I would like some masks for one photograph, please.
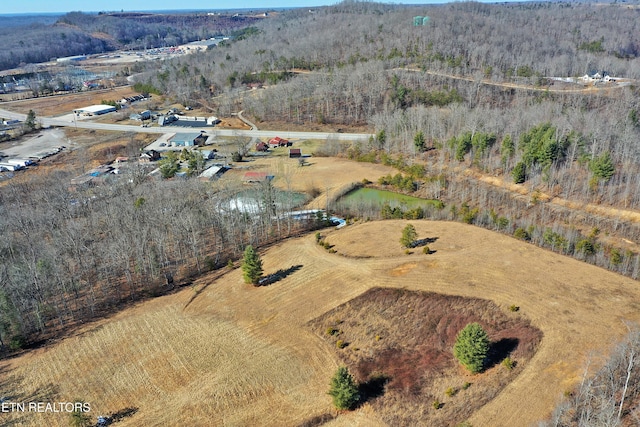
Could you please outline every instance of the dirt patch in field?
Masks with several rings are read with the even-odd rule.
[[[393,269],[390,273],[392,276],[396,276],[396,277],[405,275],[406,274],[410,271],[417,267],[417,263],[408,263],[397,267]]]
[[[56,116],[69,113],[78,108],[86,107],[90,105],[100,104],[102,100],[113,100],[115,101],[138,94],[131,86],[124,86],[111,89],[97,90],[65,95],[41,97],[3,103],[2,107],[8,110],[26,114],[31,110],[35,112],[37,116]]]
[[[249,130],[250,128],[246,123],[236,117],[230,117],[226,118],[220,118],[221,122],[216,125],[216,129],[234,129]]]
[[[362,399],[371,403],[388,425],[413,425],[448,426],[464,421],[476,410],[490,400],[522,371],[533,355],[543,335],[521,316],[505,312],[490,301],[399,289],[373,288],[356,298],[332,310],[310,323],[312,330],[327,342],[360,383]],[[471,322],[478,322],[487,331],[492,343],[486,371],[472,376],[455,361],[452,350],[458,332]],[[508,357],[516,363],[510,370],[499,364]]]

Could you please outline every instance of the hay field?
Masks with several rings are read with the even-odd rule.
[[[326,414],[334,414],[327,392],[329,380],[338,365],[333,350],[309,330],[306,323],[375,286],[397,287],[489,299],[505,309],[513,303],[521,307],[520,313],[545,334],[537,353],[517,379],[469,419],[473,426],[526,426],[547,415],[565,391],[579,381],[588,358],[594,368],[613,343],[627,331],[623,320],[640,321],[640,291],[635,281],[492,232],[462,224],[412,220],[420,237],[438,238],[430,247],[435,253],[406,255],[397,243],[406,220],[361,223],[325,233],[337,252],[333,255],[316,244],[313,234],[277,244],[263,253],[265,274],[300,265],[296,271],[270,286],[256,288],[243,284],[240,269],[231,270],[219,277],[205,276],[176,294],[150,300],[88,327],[80,333],[61,342],[0,363],[0,393],[17,401],[42,400],[67,401],[79,398],[91,404],[91,416],[112,414],[132,407],[138,412],[117,424],[122,426],[215,425],[293,426]],[[327,426],[370,426],[383,425],[369,404],[352,413],[342,414],[328,422]],[[22,426],[66,426],[69,418],[62,414],[2,414],[4,420],[19,418]]]

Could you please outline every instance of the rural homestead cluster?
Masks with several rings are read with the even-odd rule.
[[[100,165],[71,180],[72,189],[83,186],[108,183],[129,175],[127,171],[133,167],[142,171],[150,177],[161,177],[161,170],[159,165],[167,153],[179,153],[186,149],[201,157],[202,162],[195,174],[201,179],[208,180],[219,178],[224,172],[233,167],[233,160],[231,154],[221,152],[218,147],[220,141],[211,130],[222,121],[213,116],[207,117],[189,116],[176,107],[171,107],[164,114],[145,110],[129,115],[129,122],[142,122],[142,127],[148,127],[152,124],[159,126],[171,125],[171,130],[182,128],[183,132],[165,133],[143,149],[137,158],[126,156],[118,156],[111,163]],[[0,164],[0,172],[13,172],[37,166],[39,161],[63,150],[66,146],[60,146],[48,151],[37,151],[37,144],[31,151],[21,157],[4,155],[4,159]],[[301,149],[292,147],[293,143],[289,140],[276,136],[266,141],[257,139],[253,144],[255,152],[265,154],[270,150],[282,148],[288,149],[288,158],[304,160]],[[100,104],[73,109],[73,122],[101,117],[119,111],[116,106]],[[264,182],[268,174],[260,172],[246,172],[243,181],[247,183]],[[128,105],[134,108],[136,101],[148,101],[149,95],[145,94],[122,98],[120,105]],[[194,175],[187,167],[188,158],[181,161],[178,169],[175,173],[176,178]],[[21,126],[20,120],[6,121],[7,126]],[[207,130],[194,130],[203,127]],[[190,106],[184,109],[190,112]],[[10,174],[5,177],[14,176]]]

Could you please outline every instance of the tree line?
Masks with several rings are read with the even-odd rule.
[[[567,427],[588,425],[593,426],[612,426],[637,425],[640,421],[640,414],[638,407],[640,392],[640,372],[638,360],[640,349],[640,333],[636,330],[631,330],[622,342],[618,344],[601,368],[594,372],[587,365],[580,384],[573,390],[568,390],[565,394],[549,419],[539,423],[540,427]]]

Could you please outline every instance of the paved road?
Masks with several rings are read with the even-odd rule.
[[[303,132],[244,130],[220,129],[207,127],[203,129],[208,135],[219,136],[244,136],[258,138],[271,138],[275,136],[279,136],[286,139],[333,139],[347,141],[368,140],[373,134],[334,133],[322,132]],[[87,129],[126,132],[152,133],[159,134],[176,133],[193,132],[193,129],[186,129],[183,127],[174,126],[154,127],[147,127],[101,123],[95,123],[90,121],[70,119],[71,115],[61,118],[38,117],[37,120],[45,127],[50,126],[73,127],[81,129]],[[26,120],[26,115],[0,109],[0,117],[7,119],[11,119]]]

